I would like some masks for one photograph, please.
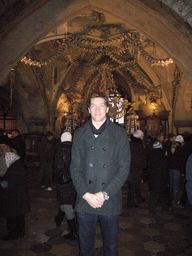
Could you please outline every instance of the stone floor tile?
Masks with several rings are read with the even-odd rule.
[[[141,232],[143,235],[147,235],[151,237],[160,235],[160,232],[158,230],[150,228],[145,228],[141,230]]]
[[[96,236],[95,243],[95,248],[99,248],[103,247],[103,242],[101,238],[97,238]]]
[[[135,251],[133,251],[127,248],[123,247],[122,246],[119,250],[119,256],[125,256],[126,255],[131,256],[135,256]]]
[[[120,217],[119,228],[122,229],[128,229],[133,227],[133,223],[126,220],[127,219],[121,219]]]
[[[150,252],[155,254],[156,253],[163,251],[165,251],[165,246],[161,244],[154,241],[152,241],[144,243],[144,246],[145,250],[150,251]]]
[[[66,239],[65,244],[66,244],[73,247],[78,247],[79,245],[78,239],[74,240]]]
[[[60,236],[52,236],[52,238],[51,236],[47,242],[53,246],[53,245],[64,244],[66,239],[64,237]]]
[[[177,207],[173,207],[171,211],[167,213],[161,213],[161,207],[157,206],[157,215],[152,218],[149,216],[149,212],[147,208],[147,202],[140,204],[139,208],[126,209],[127,193],[127,185],[125,184],[123,199],[124,204],[122,213],[120,216],[119,231],[119,235],[118,239],[119,243],[119,255],[122,256],[175,256],[177,255],[176,251],[178,246],[180,254],[179,256],[187,256],[192,255],[192,248],[190,247],[192,244],[192,212],[190,209],[189,205],[184,209]],[[26,234],[24,238],[8,242],[4,242],[0,240],[0,256],[65,256],[79,256],[79,250],[78,241],[66,240],[63,244],[59,244],[53,240],[52,245],[51,251],[36,253],[29,249],[35,244],[43,244],[50,239],[55,240],[55,234],[57,237],[57,231],[54,219],[58,212],[58,206],[56,200],[56,194],[55,185],[53,184],[53,191],[48,192],[36,185],[34,179],[32,185],[30,186],[31,206],[31,210],[26,216]],[[96,237],[95,256],[104,256],[103,249],[103,244],[99,222],[96,231]],[[158,251],[157,249],[153,251],[145,250],[144,244],[148,243],[155,248],[157,244],[165,246],[165,251]],[[0,218],[0,237],[4,236],[7,232],[5,219]],[[60,228],[61,235],[68,233],[66,219],[64,219]],[[142,191],[144,198],[148,198],[147,184],[143,183],[142,186]],[[171,230],[165,227],[166,224],[170,228],[171,224]]]
[[[192,255],[192,245],[191,243],[190,247],[186,248],[185,252],[189,255]]]
[[[66,244],[60,244],[53,246],[51,250],[50,249],[50,253],[52,253],[58,256],[69,255],[73,255],[72,253],[73,247]],[[38,255],[41,256],[41,255],[42,254]]]
[[[179,231],[182,230],[182,226],[176,223],[167,223],[169,224],[165,224],[164,227],[169,230],[175,231]]]
[[[100,225],[97,225],[96,230],[96,234],[100,234],[101,232]]]
[[[144,224],[150,224],[155,223],[155,220],[153,218],[145,217],[146,218],[141,218],[139,221]]]
[[[46,230],[45,233],[47,236],[59,236],[64,232],[61,230],[56,228],[54,229]]]
[[[10,241],[4,241],[0,240],[0,249],[4,250],[8,250],[13,248],[14,247],[14,243]]]
[[[122,242],[126,242],[134,240],[134,236],[131,234],[127,232],[126,233],[124,232],[119,232],[118,236],[118,240],[120,240]]]
[[[179,214],[174,217],[177,219],[188,220],[190,217],[184,214]]]
[[[169,244],[164,247],[166,247],[166,251],[171,254],[177,256],[175,255],[180,255],[180,254],[185,252],[185,249],[181,246],[180,246],[176,243],[171,243],[173,244]]]
[[[162,213],[161,218],[167,220],[172,220],[176,217],[174,215],[167,213]]]
[[[137,212],[138,214],[147,215],[149,214],[149,210],[147,209],[141,209],[137,210]]]
[[[52,249],[52,245],[51,245],[47,243],[38,243],[33,245],[32,245],[30,249],[32,251],[36,253],[41,253],[50,251]]]
[[[98,247],[100,248],[95,248],[94,255],[95,256],[104,256],[104,252],[103,247]]]
[[[31,252],[28,248],[28,250],[25,250],[17,252],[17,254],[15,255],[20,256],[36,256],[37,254],[32,251]],[[4,256],[4,254],[1,255]],[[40,255],[42,256],[42,254]]]
[[[157,242],[161,244],[165,244],[163,245],[168,244],[172,242],[172,239],[161,235],[157,236],[155,236],[153,237],[153,241]]]

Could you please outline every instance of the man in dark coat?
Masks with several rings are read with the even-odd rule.
[[[141,196],[141,191],[140,184],[143,177],[143,173],[144,167],[145,169],[147,165],[147,161],[145,151],[143,144],[143,140],[144,134],[141,130],[136,130],[132,136],[130,137],[131,139],[130,145],[131,153],[131,163],[130,172],[128,178],[128,197],[127,206],[130,207],[137,207],[139,206],[134,203],[134,196],[135,194],[138,203],[141,203],[145,201],[145,198]]]
[[[79,231],[80,249],[80,255],[88,256],[93,255],[94,251],[96,224],[98,219],[100,220],[102,236],[103,236],[105,255],[118,255],[118,231],[119,215],[122,210],[122,187],[127,179],[129,173],[130,163],[130,150],[128,137],[125,130],[121,127],[113,123],[107,117],[108,109],[108,98],[102,93],[96,93],[91,96],[89,103],[89,111],[91,118],[86,124],[75,132],[72,150],[72,158],[70,167],[72,180],[77,192],[77,197],[75,209],[77,212],[77,218]]]
[[[18,155],[20,156],[22,162],[24,163],[25,161],[26,151],[25,142],[22,137],[22,135],[21,135],[19,130],[17,129],[16,129],[12,131],[12,134],[10,142],[11,143],[10,146],[11,148],[16,150]]]
[[[156,209],[155,205],[157,200],[158,195],[161,194],[161,201],[163,210],[167,210],[169,208],[167,208],[169,204],[168,197],[168,190],[167,186],[169,185],[169,172],[167,167],[166,166],[165,157],[163,147],[161,141],[157,141],[153,144],[153,148],[150,153],[149,158],[148,171],[149,169],[148,187],[150,192],[149,199],[149,210],[150,214],[154,214],[156,213]]]
[[[179,190],[180,176],[183,169],[185,167],[184,162],[185,157],[184,154],[183,148],[184,140],[183,136],[179,135],[178,135],[175,140],[175,141],[172,142],[171,147],[167,152],[167,164],[170,171],[170,189],[172,196],[172,204],[178,204],[180,203],[179,196]]]
[[[71,159],[72,136],[70,132],[64,132],[61,136],[61,143],[57,143],[56,145],[54,163],[54,179],[56,183],[57,201],[57,202],[59,206],[59,212],[57,216],[55,216],[55,220],[57,227],[60,227],[61,223],[64,218],[65,214],[70,232],[69,234],[65,235],[64,236],[65,239],[69,239],[73,240],[77,239],[77,235],[75,213],[73,208],[75,201],[76,196],[76,192],[71,180],[69,167]]]
[[[4,170],[1,169],[1,178],[0,176],[1,181],[0,185],[1,203],[1,212],[2,216],[6,217],[7,223],[7,229],[8,235],[2,238],[2,239],[6,241],[19,238],[17,237],[23,237],[25,233],[25,214],[29,212],[30,208],[28,187],[27,182],[27,176],[21,160],[16,151],[9,147],[10,142],[7,136],[4,135],[0,137],[0,144],[1,162],[4,162]]]
[[[48,131],[46,135],[46,138],[43,138],[41,142],[39,143],[37,151],[40,157],[41,175],[41,179],[40,184],[43,189],[44,187],[46,191],[52,191],[51,184],[52,176],[53,162],[54,156],[55,142],[54,137],[52,132]]]

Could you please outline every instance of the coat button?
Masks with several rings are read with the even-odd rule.
[[[89,184],[93,183],[91,182],[93,181],[89,180]]]
[[[89,163],[89,166],[92,167],[93,167],[93,163]]]
[[[106,168],[107,167],[105,163],[103,166],[103,168]]]
[[[93,146],[91,146],[92,151],[94,149],[96,148]]]
[[[100,184],[103,186],[106,184],[104,182]]]
[[[106,148],[104,146],[103,150],[106,151]]]

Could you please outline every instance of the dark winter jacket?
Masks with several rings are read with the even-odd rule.
[[[6,217],[16,216],[25,214],[29,212],[30,210],[30,204],[28,186],[27,179],[27,175],[22,163],[20,159],[16,161],[7,169],[7,171],[4,176],[3,175],[2,181],[6,181],[9,185],[5,188],[3,188],[0,184],[0,198],[2,210],[1,208],[1,214]]]
[[[168,147],[167,154],[167,165],[169,169],[177,170],[181,170],[183,169],[184,159],[184,154],[183,154],[184,152],[182,147],[180,143],[179,142],[175,149],[174,153],[172,153],[171,148],[171,146]]]
[[[48,138],[45,139],[39,143],[38,147],[37,152],[40,156],[42,158],[49,159],[53,159],[54,157],[55,139],[54,141],[54,139],[50,140],[46,139]]]
[[[16,137],[11,139],[10,142],[11,143],[10,148],[12,148],[16,150],[18,155],[21,157],[21,160],[24,164],[26,153],[25,141],[23,139],[21,134]]]
[[[159,148],[155,149],[152,149],[149,156],[148,169],[148,183],[149,191],[152,192],[158,193],[162,187],[162,186],[170,184],[169,183],[169,172],[167,166],[166,168],[165,159],[164,150]]]
[[[191,205],[192,205],[192,153],[188,158],[186,166],[186,188],[188,199]]]
[[[142,179],[143,175],[143,169],[146,168],[147,164],[147,161],[144,147],[143,146],[142,140],[131,136],[130,148],[131,152],[131,161],[130,172],[128,177],[128,181],[135,183],[140,183]]]
[[[76,192],[71,180],[72,179],[69,180],[70,172],[69,168],[71,159],[71,149],[72,143],[68,141],[64,142],[63,142],[56,144],[55,152],[54,165],[54,180],[56,183],[57,198],[57,202],[59,205],[68,204],[74,204],[76,197]],[[65,184],[61,184],[61,182],[59,182],[58,175],[59,177],[62,172],[63,174],[65,179],[68,180],[70,181]]]
[[[105,128],[97,138],[95,138],[90,125],[91,119],[82,127],[77,130],[74,135],[74,139],[72,149],[72,158],[70,167],[72,179],[77,192],[76,209],[77,212],[87,212],[95,214],[108,215],[117,215],[121,213],[122,209],[122,192],[121,188],[127,179],[129,173],[130,163],[130,149],[128,137],[124,129],[108,120]],[[82,197],[88,192],[93,193],[94,194],[101,191],[106,191],[109,196],[109,200],[106,200],[101,208],[93,209]]]

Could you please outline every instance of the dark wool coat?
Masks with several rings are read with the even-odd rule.
[[[131,139],[130,145],[131,153],[131,161],[130,172],[127,180],[133,183],[140,183],[143,177],[143,169],[147,167],[147,161],[144,147],[141,139],[136,138],[132,136]]]
[[[104,215],[117,215],[121,213],[122,209],[122,191],[121,189],[128,177],[130,166],[130,149],[128,137],[124,129],[108,120],[104,130],[96,139],[89,124],[90,120],[82,127],[77,130],[74,135],[74,139],[72,149],[72,158],[70,167],[72,179],[77,192],[77,197],[75,210],[78,212],[85,212]],[[92,193],[96,193],[101,191],[106,191],[109,196],[109,200],[106,200],[101,208],[97,209],[92,208],[82,197],[88,192]]]
[[[38,147],[37,152],[40,156],[41,158],[48,159],[53,159],[54,157],[55,141],[54,139],[50,140],[48,140],[47,138],[45,139],[38,144]]]
[[[16,137],[11,139],[10,142],[11,143],[10,148],[12,148],[16,150],[18,155],[20,156],[23,163],[24,163],[25,159],[26,153],[25,141],[23,139],[21,134]]]
[[[22,215],[28,213],[30,210],[30,204],[28,187],[27,180],[27,175],[22,163],[20,159],[16,161],[15,161],[8,169],[4,176],[3,176],[2,180],[8,182],[8,187],[4,188],[0,185],[1,203],[2,209],[1,213],[4,217],[8,217]]]
[[[74,205],[76,197],[76,192],[74,187],[72,181],[67,182],[69,183],[63,184],[58,184],[57,179],[57,178],[61,171],[65,169],[64,167],[65,163],[69,166],[70,165],[71,157],[71,149],[72,143],[67,141],[68,142],[64,142],[56,144],[55,152],[54,165],[54,179],[56,183],[57,201],[58,204],[60,205],[67,204]]]
[[[192,205],[192,153],[188,158],[186,165],[186,188],[188,199],[191,205]]]
[[[183,148],[179,142],[177,146],[176,146],[174,154],[172,154],[171,149],[171,144],[168,148],[167,153],[167,164],[169,169],[178,170],[180,170],[180,172],[183,168],[185,156]]]
[[[157,148],[159,149],[155,149],[151,150],[149,157],[148,168],[149,173],[148,174],[148,184],[149,190],[150,192],[159,193],[160,189],[165,186],[169,184],[170,179],[169,178],[169,172],[166,166],[165,159],[164,151],[165,150]]]

